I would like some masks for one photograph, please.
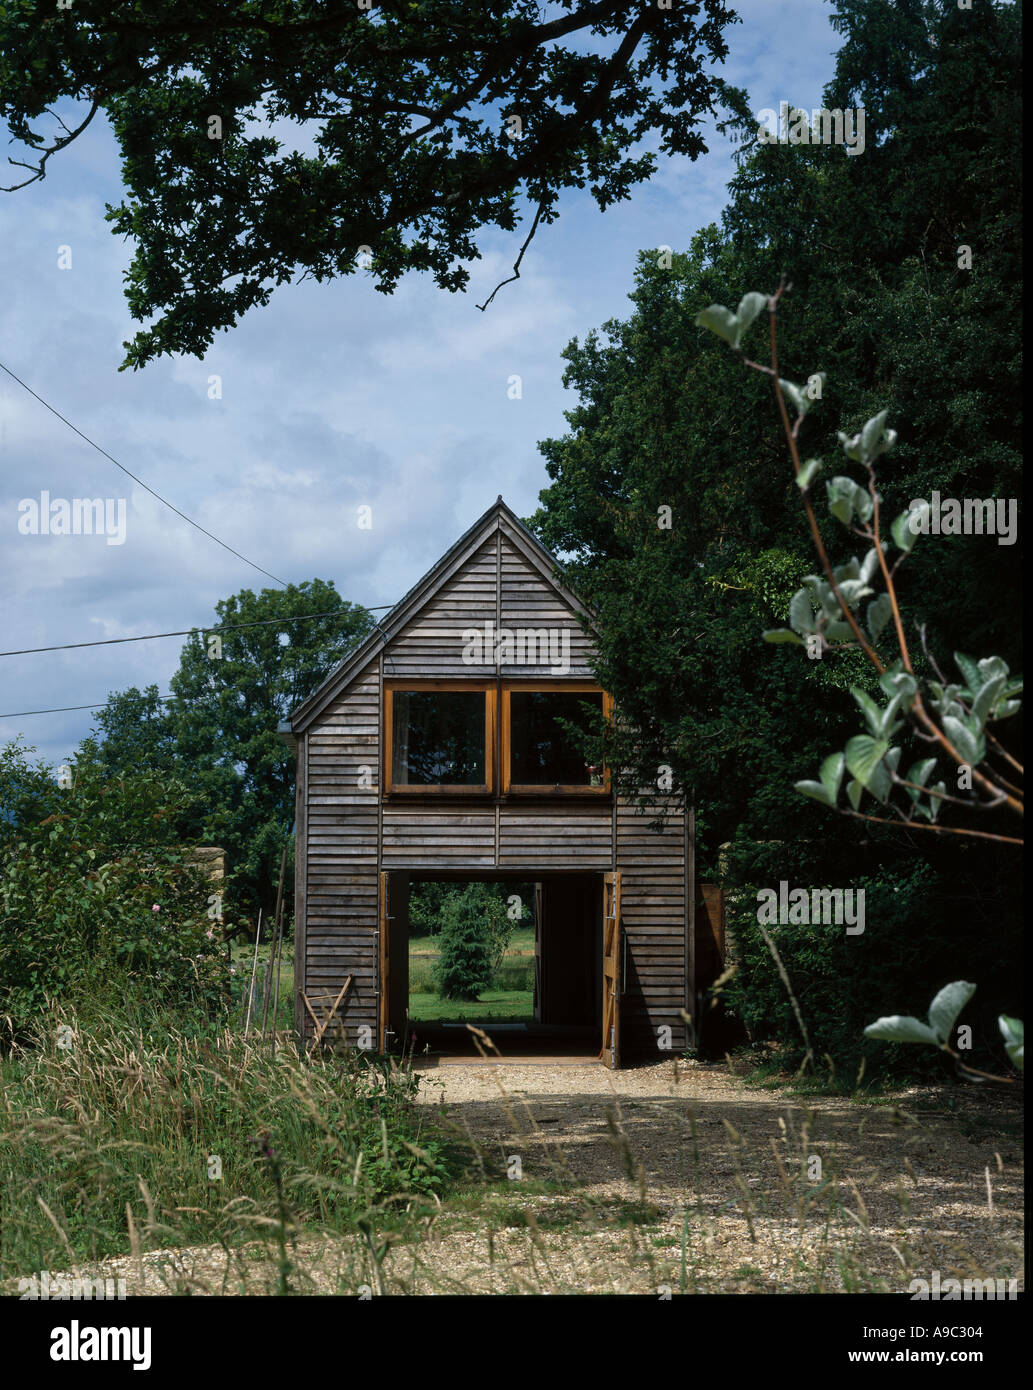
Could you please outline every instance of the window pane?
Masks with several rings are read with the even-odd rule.
[[[485,695],[483,691],[470,692],[393,691],[393,785],[482,785],[486,783],[485,764]]]
[[[510,695],[510,780],[513,785],[602,785],[602,768],[589,770],[583,755],[558,722],[562,720],[584,730],[591,725],[582,708],[585,703],[602,712],[602,693],[580,692],[512,691]]]

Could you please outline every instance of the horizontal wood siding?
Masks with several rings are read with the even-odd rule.
[[[465,867],[488,868],[495,864],[495,813],[493,805],[476,805],[466,801],[463,805],[438,804],[431,806],[385,806],[383,814],[383,868],[388,869],[403,867],[454,869]]]
[[[612,830],[612,802],[607,798],[596,805],[556,802],[550,805],[536,803],[523,805],[505,804],[500,809],[499,866],[520,866],[577,870],[610,869],[613,861]]]
[[[332,1004],[349,973],[354,980],[340,1011],[349,1043],[357,1045],[359,1026],[377,1027],[376,934],[378,918],[379,677],[376,660],[320,716],[307,733],[306,919],[304,941],[304,988],[318,1015]],[[313,1028],[306,1012],[307,1034]]]
[[[627,968],[622,1005],[622,1031],[625,1049],[632,1055],[657,1055],[659,1028],[670,1025],[672,1046],[677,1051],[687,1046],[686,1029],[679,1012],[685,1008],[686,970],[685,823],[682,811],[671,812],[662,834],[648,829],[655,813],[639,811],[633,804],[617,803],[617,866],[621,873],[622,922],[627,941]]]
[[[536,676],[550,678],[563,676],[592,679],[589,661],[592,645],[577,616],[565,603],[553,585],[503,536],[501,547],[501,627],[513,631],[517,629],[552,629],[569,634],[569,670],[554,672],[549,664],[503,664],[502,676],[514,678]],[[532,649],[534,656],[544,655],[544,649],[536,644]]]
[[[466,665],[462,659],[464,629],[477,628],[483,633],[486,621],[494,624],[496,616],[496,538],[492,536],[411,620],[396,633],[389,633],[390,641],[384,653],[384,678],[458,678],[495,675],[494,663]]]

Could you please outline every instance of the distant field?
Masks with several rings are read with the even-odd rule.
[[[514,930],[505,954],[524,953],[534,953],[534,927],[524,927]],[[410,954],[438,954],[438,936],[417,936],[410,936],[409,947]]]

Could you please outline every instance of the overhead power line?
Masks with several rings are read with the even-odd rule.
[[[111,639],[99,639],[87,642],[54,645],[31,649],[23,649],[0,652],[1,657],[84,648],[189,635],[197,633],[219,633],[266,625],[282,627],[291,622],[303,621],[342,614],[345,610],[337,609],[319,613],[296,615],[273,619],[259,620],[239,624],[200,626],[189,629]],[[368,612],[387,611],[395,605],[369,607],[362,605],[353,606]]]
[[[82,431],[30,387],[0,360],[0,368],[27,392],[89,445],[100,453],[135,482],[190,525],[238,558],[284,587],[287,583],[251,560],[192,519],[134,474]]]
[[[31,711],[24,711],[5,714],[0,714],[0,719],[17,718],[37,715],[97,709],[106,707],[108,701],[100,703]],[[159,702],[169,702],[179,697],[171,696],[158,697]]]

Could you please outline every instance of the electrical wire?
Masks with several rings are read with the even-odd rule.
[[[112,639],[98,639],[93,641],[40,647],[32,649],[22,649],[0,652],[0,657],[13,656],[92,647],[189,635],[197,633],[220,633],[265,625],[282,626],[290,622],[302,621],[341,614],[346,610],[338,609],[319,613],[294,615],[295,616],[218,626],[205,626],[182,630]],[[394,605],[367,607],[363,605],[353,605],[353,609],[362,609],[368,612],[389,611]]]
[[[123,465],[70,421],[4,364],[0,360],[0,368],[35,399],[89,445],[100,453],[151,495],[204,535],[250,566],[286,589],[287,583],[251,560],[202,526],[171,503]]]

